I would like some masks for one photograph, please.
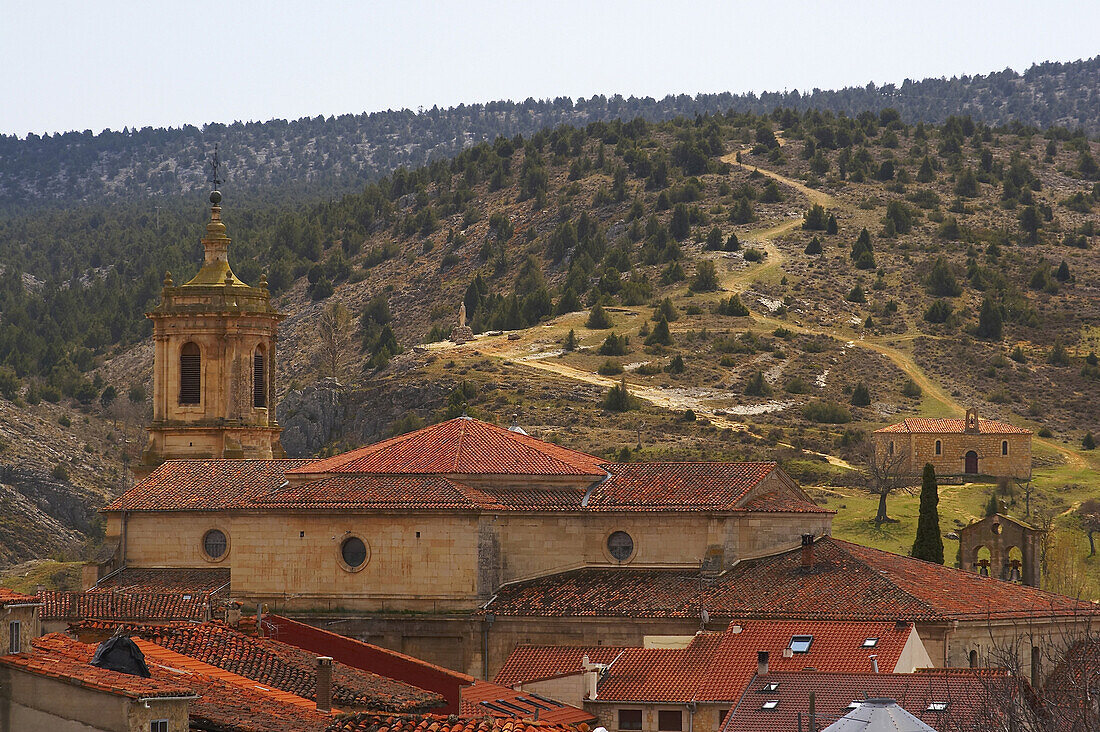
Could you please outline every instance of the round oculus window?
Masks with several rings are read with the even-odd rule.
[[[344,540],[340,548],[342,561],[350,568],[356,569],[363,565],[367,557],[367,547],[360,538],[352,536]]]
[[[203,549],[208,557],[215,560],[220,559],[225,555],[227,548],[227,537],[223,531],[215,529],[207,532],[203,538]]]
[[[632,537],[627,533],[623,531],[615,531],[608,537],[607,544],[608,551],[614,559],[621,562],[625,561],[631,557],[634,552],[634,543]]]

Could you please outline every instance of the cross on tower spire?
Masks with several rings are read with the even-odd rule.
[[[214,152],[211,163],[211,167],[212,171],[209,180],[213,187],[213,190],[218,190],[219,186],[225,181],[219,178],[219,171],[220,163],[218,149],[218,144],[216,143]]]

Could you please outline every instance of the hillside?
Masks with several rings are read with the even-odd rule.
[[[734,113],[666,123],[600,123],[471,147],[450,161],[394,176],[331,204],[271,215],[225,206],[237,271],[288,270],[277,302],[292,315],[283,328],[278,385],[289,398],[279,410],[289,441],[313,452],[331,451],[464,410],[505,423],[515,412],[527,430],[591,451],[632,459],[775,458],[839,512],[843,534],[904,551],[912,498],[895,498],[902,524],[871,528],[856,466],[866,432],[903,416],[956,414],[964,406],[1051,434],[1036,443],[1040,466],[1032,507],[1059,520],[1070,548],[1081,538],[1071,510],[1094,489],[1094,453],[1078,450],[1085,432],[1100,433],[1097,403],[1097,271],[1094,257],[1097,144],[1067,131],[988,127],[962,117],[938,126],[906,123],[893,111],[847,117],[783,110],[761,117]],[[21,372],[9,391],[29,417],[56,422],[46,390],[71,409],[84,395],[89,426],[130,425],[113,443],[87,445],[120,466],[140,436],[139,417],[122,418],[119,409],[141,405],[151,351],[139,338],[136,348],[91,347],[64,371],[84,390],[67,398],[54,372]],[[943,529],[980,513],[991,488],[976,486],[950,492]],[[477,332],[514,331],[512,335],[486,335],[462,347],[444,341],[462,301]],[[338,301],[349,311],[325,345],[318,319]],[[176,277],[188,278],[199,262],[193,245],[179,245]],[[622,378],[634,398],[602,406],[607,390]],[[102,468],[73,465],[106,495],[118,487],[93,475]],[[326,394],[310,384],[326,373],[349,385]],[[611,327],[586,328],[594,304],[604,307]],[[115,278],[129,258],[127,246],[117,243]],[[111,323],[123,328],[140,314],[115,312]],[[106,384],[119,395],[105,408],[97,402]],[[1003,495],[1011,510],[1021,511],[1020,495]],[[325,398],[340,408],[312,409]],[[309,413],[329,414],[323,426]],[[861,381],[868,398],[854,399]]]
[[[1022,74],[1009,69],[988,74],[848,88],[735,95],[729,93],[667,96],[660,99],[597,95],[589,99],[505,101],[415,112],[408,110],[260,122],[212,123],[199,127],[125,129],[94,134],[89,130],[20,138],[0,135],[0,210],[24,209],[30,205],[72,205],[107,200],[152,198],[147,205],[173,203],[181,193],[204,191],[208,177],[203,165],[214,143],[221,144],[228,187],[236,193],[238,202],[264,202],[282,205],[343,195],[400,167],[415,168],[432,160],[450,157],[469,146],[501,136],[530,135],[538,130],[564,124],[583,126],[593,122],[640,117],[652,122],[728,110],[765,115],[778,108],[827,111],[853,116],[862,111],[898,110],[906,120],[940,123],[952,115],[967,115],[986,124],[1081,128],[1094,135],[1100,131],[1100,56],[1086,61],[1035,64]]]

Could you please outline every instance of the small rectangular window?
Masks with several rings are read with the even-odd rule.
[[[872,648],[877,646],[878,641],[878,637],[870,637],[866,638],[862,644],[862,647],[867,648]]]
[[[683,726],[683,718],[681,710],[658,710],[658,728],[659,732],[682,732]]]
[[[168,721],[167,719],[162,719],[160,720],[154,720],[150,722],[150,732],[169,732]]]
[[[1002,441],[1002,447],[1001,452],[1002,456],[1007,456],[1009,453],[1009,447],[1007,441]]]
[[[9,652],[13,654],[21,652],[21,623],[18,621],[13,621],[9,623]]]
[[[796,653],[803,653],[808,652],[812,643],[812,636],[808,635],[800,635],[796,636],[792,636],[789,648]]]
[[[948,707],[948,702],[943,702],[933,701],[929,703],[925,711],[936,712],[945,712]]]
[[[618,726],[619,730],[630,731],[638,731],[642,729],[642,710],[636,709],[620,709],[618,712]]]
[[[935,455],[939,456],[942,455],[942,443],[940,440],[936,440],[935,445]]]
[[[862,702],[857,700],[852,700],[846,709],[852,710],[857,709],[862,706]]]
[[[764,710],[772,710],[776,708],[779,702],[778,700],[772,699],[773,700],[768,700],[763,703],[761,708]]]
[[[771,682],[764,685],[760,690],[761,693],[773,693],[777,691],[779,687],[779,682]]]

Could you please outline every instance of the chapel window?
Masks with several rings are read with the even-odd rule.
[[[226,554],[228,546],[227,538],[224,532],[218,529],[214,529],[207,532],[203,538],[203,549],[208,558],[215,560],[220,559]]]
[[[620,562],[628,560],[634,554],[634,543],[632,537],[627,533],[623,531],[615,531],[608,537],[607,544],[608,551],[614,559]]]
[[[15,654],[21,652],[21,623],[18,621],[13,621],[9,623],[9,653]]]
[[[201,398],[201,355],[198,345],[192,342],[187,342],[180,350],[180,380],[179,405],[199,405]]]
[[[942,455],[942,440],[935,440],[935,455],[939,456]]]
[[[159,720],[152,720],[150,723],[150,732],[169,732],[169,720],[165,719],[161,719]]]
[[[1007,456],[1009,453],[1009,448],[1008,441],[1002,441],[1001,452],[1002,456]]]
[[[893,455],[895,451],[895,445],[894,441],[890,441],[888,451],[890,455]]]
[[[265,356],[262,348],[257,348],[253,356],[253,405],[257,408],[266,408],[266,392],[267,394],[266,381]]]

